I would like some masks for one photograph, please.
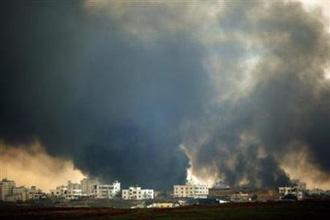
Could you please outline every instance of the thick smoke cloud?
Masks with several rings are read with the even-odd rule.
[[[291,2],[234,1],[220,4],[212,1],[176,2],[155,1],[151,2],[138,1],[34,2],[9,2],[1,8],[2,43],[1,47],[0,138],[11,144],[28,143],[38,139],[50,154],[71,159],[77,167],[87,174],[110,180],[117,178],[125,184],[140,184],[147,187],[168,188],[172,185],[184,182],[189,158],[193,175],[223,179],[232,185],[271,186],[289,183],[289,177],[281,167],[282,158],[292,151],[307,150],[311,163],[326,174],[330,172],[328,145],[330,141],[327,132],[330,128],[330,81],[325,78],[324,70],[329,64],[329,36],[317,13],[306,13],[299,3]]]
[[[149,187],[166,187],[185,180],[187,159],[178,146],[181,141],[177,130],[184,117],[191,117],[199,111],[207,83],[201,65],[202,48],[195,44],[183,33],[171,38],[165,37],[158,42],[157,47],[147,48],[140,42],[130,37],[120,29],[120,25],[105,13],[89,14],[81,2],[70,2],[64,1],[60,4],[53,2],[21,2],[17,4],[11,3],[1,10],[7,17],[2,19],[3,34],[2,38],[1,93],[1,124],[0,135],[6,142],[15,143],[26,142],[38,138],[50,154],[71,158],[77,167],[88,174],[109,180],[117,178],[125,184],[138,184]]]
[[[230,56],[230,62],[215,64],[221,67],[217,69],[221,83],[228,79],[238,78],[229,86],[223,85],[225,89],[219,88],[220,94],[218,104],[203,123],[197,121],[193,129],[204,130],[199,127],[204,124],[204,128],[208,127],[207,133],[200,138],[187,138],[186,146],[194,163],[194,168],[197,174],[200,167],[209,167],[218,170],[218,178],[223,178],[232,185],[271,186],[287,184],[289,180],[287,175],[280,167],[281,160],[290,153],[302,151],[307,144],[311,162],[324,172],[329,174],[329,138],[327,134],[330,125],[329,114],[329,100],[330,82],[326,79],[324,70],[329,64],[329,37],[317,15],[308,15],[298,3],[284,3],[277,1],[267,5],[257,2],[253,4],[248,3],[232,4],[226,8],[221,16],[219,26],[231,34],[235,32],[230,41],[233,46],[229,50],[233,53],[241,46],[239,55]],[[248,63],[253,67],[240,66],[241,57],[250,56],[254,58],[246,58]],[[220,62],[228,58],[221,53],[216,53],[217,58]],[[220,42],[217,46],[221,48],[228,48],[228,45]]]

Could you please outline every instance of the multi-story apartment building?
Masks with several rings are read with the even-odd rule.
[[[82,194],[84,196],[92,196],[94,193],[95,187],[96,185],[100,185],[100,183],[98,179],[92,178],[83,178],[85,179],[81,180],[81,184]]]
[[[51,191],[51,195],[55,197],[64,199],[69,200],[75,200],[80,198],[81,197],[85,196],[93,198],[102,199],[110,199],[117,195],[120,191],[120,182],[116,181],[111,184],[101,184],[96,180],[86,179],[82,179],[81,184],[75,183],[71,183],[69,180],[67,185],[58,186],[56,189]]]
[[[208,188],[206,185],[194,184],[187,184],[185,185],[174,185],[173,190],[173,195],[174,197],[183,198],[207,198],[208,194]]]
[[[42,190],[37,188],[36,186],[31,186],[30,190],[29,188],[28,191],[28,199],[31,200],[36,200],[46,198],[46,194],[42,192]]]
[[[56,189],[51,191],[51,195],[56,197],[68,200],[75,200],[81,197],[82,195],[82,190],[80,184],[74,183],[70,183],[72,182],[68,181],[68,185],[63,185],[56,187]]]
[[[59,186],[57,186],[55,190],[51,190],[50,192],[51,196],[58,198],[65,198],[65,197],[67,193],[67,186],[63,185]]]
[[[93,195],[98,199],[109,199],[113,198],[117,195],[119,194],[121,188],[120,183],[121,182],[116,181],[111,184],[104,184],[96,185],[94,186]]]
[[[154,197],[154,190],[150,189],[141,189],[141,187],[137,186],[133,186],[135,187],[129,187],[129,189],[123,189],[122,192],[122,198],[126,200],[142,200],[153,199]]]
[[[13,201],[11,202],[20,201],[25,201],[34,199],[38,199],[45,198],[45,194],[39,189],[38,189],[34,186],[30,187],[32,188],[27,188],[23,186],[16,187],[16,185],[14,181],[3,179],[0,183],[0,200],[5,201]]]
[[[298,200],[303,200],[305,196],[306,190],[306,184],[303,182],[298,181],[300,180],[292,180],[293,184],[291,186],[287,186],[279,187],[279,195],[280,199],[286,199],[284,198],[288,195],[294,195],[297,199]]]

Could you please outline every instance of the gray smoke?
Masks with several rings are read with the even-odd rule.
[[[219,26],[230,38],[230,45],[221,43],[217,45],[219,50],[229,50],[229,54],[235,54],[227,59],[228,53],[217,52],[217,59],[220,63],[217,73],[220,79],[219,88],[219,100],[215,106],[205,114],[201,121],[193,122],[192,130],[188,132],[185,146],[191,151],[194,169],[197,174],[199,169],[205,167],[218,170],[218,178],[224,179],[232,185],[239,185],[246,184],[259,187],[287,184],[289,180],[286,173],[280,168],[279,163],[289,152],[302,150],[306,145],[313,164],[323,171],[329,173],[329,160],[330,152],[328,146],[330,142],[328,133],[330,126],[330,105],[329,101],[330,81],[326,79],[324,70],[329,64],[329,35],[326,31],[317,14],[307,14],[299,3],[285,3],[278,1],[265,4],[257,2],[246,1],[228,5],[219,19]],[[252,56],[253,67],[241,65],[243,56]],[[206,131],[199,139],[196,133],[202,133]]]

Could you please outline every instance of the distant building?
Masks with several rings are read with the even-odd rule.
[[[248,193],[244,193],[241,192],[233,194],[230,196],[230,201],[233,202],[248,202],[252,200],[249,194]]]
[[[141,189],[141,187],[137,186],[133,186],[135,187],[129,187],[129,189],[123,189],[122,192],[122,198],[125,200],[141,200],[154,199],[154,190],[150,189]]]
[[[73,183],[70,181],[68,181],[67,190],[67,194],[65,198],[65,199],[70,200],[74,200],[78,199],[82,196],[82,192],[81,185],[78,183]]]
[[[5,201],[14,202],[21,201],[23,202],[28,200],[28,189],[23,186],[19,186],[21,187],[14,187],[11,194],[7,195],[5,199]]]
[[[303,200],[304,198],[304,191],[301,190],[294,186],[286,186],[284,187],[279,187],[279,197],[282,201],[283,200],[289,195],[292,195],[296,197],[298,201],[299,200]]]
[[[95,185],[94,186],[93,195],[94,193],[95,198],[100,199],[111,199],[113,198],[120,193],[121,187],[120,182],[116,181],[111,184]]]
[[[265,202],[270,201],[274,201],[278,200],[279,196],[279,193],[274,189],[261,189],[252,192],[253,196],[252,197],[254,201]]]
[[[194,184],[187,184],[185,185],[174,185],[173,190],[173,196],[179,198],[207,198],[208,194],[209,193],[208,188],[206,185]]]
[[[42,192],[42,190],[37,188],[36,186],[31,186],[30,190],[29,188],[27,192],[28,194],[28,200],[37,200],[46,198],[46,194]]]
[[[231,195],[235,193],[236,191],[233,190],[229,188],[210,188],[209,191],[208,197],[211,198],[220,198],[225,200],[229,200]]]
[[[51,196],[58,198],[60,198],[64,199],[66,197],[67,193],[67,186],[63,185],[59,186],[57,186],[55,190],[51,190]]]
[[[86,178],[82,180],[80,184],[78,183],[73,183],[69,180],[67,185],[58,186],[55,190],[51,190],[51,196],[67,200],[76,200],[82,197],[89,197],[99,199],[110,199],[120,193],[120,182],[116,181],[111,184],[100,184],[98,180],[94,179],[88,179]]]
[[[0,183],[0,200],[5,201],[11,202],[22,201],[22,202],[33,199],[38,199],[43,198],[46,196],[45,195],[41,190],[36,188],[37,187],[32,187],[29,189],[23,186],[16,187],[16,185],[14,181],[3,179]]]
[[[84,196],[92,196],[94,193],[95,187],[96,185],[100,185],[100,183],[97,179],[93,178],[83,178],[85,179],[81,180],[81,184],[82,194]]]
[[[291,186],[287,186],[279,187],[279,197],[281,200],[285,199],[289,196],[293,196],[298,200],[302,200],[305,198],[306,190],[306,184],[297,180],[292,180],[293,184]],[[291,200],[291,197],[290,198]]]
[[[71,183],[71,181],[68,181],[68,185],[63,185],[56,187],[56,189],[55,190],[51,190],[51,195],[55,197],[67,200],[74,200],[78,199],[82,196],[82,192],[81,185],[77,183]]]
[[[7,179],[2,179],[2,181],[0,183],[0,200],[5,201],[6,201],[7,196],[11,196],[13,193],[13,189],[14,189],[16,185],[15,182]]]

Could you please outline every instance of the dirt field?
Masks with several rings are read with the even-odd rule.
[[[25,219],[37,220],[46,219],[87,219],[91,220],[120,219],[160,219],[164,220],[177,219],[195,220],[218,219],[224,219],[228,220],[233,219],[265,219],[269,220],[276,219],[311,219],[315,220],[320,219],[330,219],[330,202],[326,202],[299,202],[277,203],[255,203],[233,204],[228,204],[212,206],[194,206],[171,209],[137,209],[133,210],[104,208],[43,208],[31,207],[1,206],[0,209],[0,219],[6,220]]]

